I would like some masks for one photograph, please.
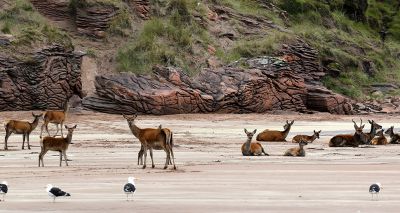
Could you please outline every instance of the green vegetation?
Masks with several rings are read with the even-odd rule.
[[[10,7],[5,10],[0,11],[0,30],[4,33],[11,34],[16,38],[13,42],[13,46],[15,47],[24,46],[22,47],[56,43],[63,45],[68,48],[72,48],[72,43],[67,34],[52,26],[38,13],[34,10],[32,5],[26,0],[16,0]]]
[[[196,50],[199,55],[204,54],[206,48],[208,44],[208,36],[206,30],[193,20],[191,13],[196,9],[196,1],[192,0],[171,0],[166,6],[167,15],[153,18],[145,23],[142,30],[137,37],[124,48],[118,52],[117,59],[120,71],[129,71],[137,73],[146,73],[150,72],[152,67],[157,64],[161,64],[171,66],[177,66],[182,67],[189,75],[197,71],[202,65],[197,64],[191,57],[196,57]]]

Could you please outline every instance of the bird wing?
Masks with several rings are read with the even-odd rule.
[[[369,192],[379,192],[380,191],[380,187],[376,184],[372,184],[369,189]]]
[[[67,193],[63,191],[59,188],[55,187],[51,188],[49,192],[53,194],[53,195],[57,197],[60,196],[64,196],[69,193]]]
[[[130,183],[128,183],[124,185],[124,192],[132,192],[133,193],[136,189],[134,185]]]

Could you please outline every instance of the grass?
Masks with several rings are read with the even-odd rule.
[[[39,13],[34,10],[30,2],[26,0],[16,0],[10,7],[5,10],[0,11],[0,28],[3,33],[11,34],[16,38],[12,43],[14,47],[23,47],[39,45],[43,45],[57,43],[62,45],[68,48],[72,48],[72,44],[71,40],[67,34],[54,27],[47,22]]]
[[[209,42],[207,34],[204,28],[194,21],[191,12],[196,9],[196,1],[192,0],[172,0],[166,5],[168,13],[166,16],[154,17],[150,20],[146,21],[138,36],[124,48],[119,50],[117,57],[118,67],[120,71],[140,73],[150,73],[153,66],[159,64],[170,66],[178,66],[182,68],[189,74],[197,72],[200,66],[191,57],[196,57],[195,48],[200,48],[199,54],[203,54]]]

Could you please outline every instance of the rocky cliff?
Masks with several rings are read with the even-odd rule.
[[[81,54],[66,50],[58,45],[43,48],[31,53],[26,53],[25,58],[23,59],[14,58],[0,53],[0,108],[3,110],[26,110],[49,109],[61,109],[65,100],[75,94],[81,96],[81,86],[80,74]]]

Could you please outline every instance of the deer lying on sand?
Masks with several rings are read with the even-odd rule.
[[[384,135],[384,131],[383,129],[377,132],[378,137],[376,137],[371,140],[371,144],[374,145],[384,145],[388,144],[388,142],[385,136]]]
[[[134,122],[137,116],[136,114],[132,116],[124,115],[123,116],[127,121],[130,129],[133,135],[138,138],[140,142],[143,147],[144,160],[143,169],[147,168],[146,167],[147,153],[147,149],[151,150],[150,151],[150,155],[152,162],[152,168],[155,167],[153,159],[153,149],[163,149],[166,153],[166,160],[164,168],[165,170],[167,167],[172,155],[172,160],[175,170],[176,168],[174,160],[173,145],[173,137],[172,131],[164,128],[148,128],[142,129],[135,125]],[[138,157],[138,159],[140,155],[140,151]]]
[[[26,121],[11,120],[7,121],[4,125],[6,133],[5,136],[5,148],[3,149],[7,150],[8,148],[7,144],[9,136],[13,133],[18,134],[22,134],[23,138],[22,149],[24,149],[25,138],[27,139],[28,149],[32,149],[30,148],[29,139],[30,133],[36,128],[42,115],[43,114],[39,114],[37,115],[33,113],[32,112],[32,117],[33,115],[34,119],[31,123]]]
[[[44,122],[41,128],[40,138],[42,138],[42,133],[44,128],[45,128],[48,134],[49,137],[50,135],[50,134],[48,130],[48,124],[51,123],[56,124],[57,130],[56,134],[53,136],[55,136],[58,134],[59,130],[59,124],[61,128],[61,137],[63,137],[63,123],[65,122],[67,111],[68,113],[68,100],[64,103],[64,107],[63,110],[47,110],[44,115]]]
[[[294,122],[294,119],[293,121],[289,123],[287,120],[286,123],[284,126],[284,131],[269,130],[267,129],[257,135],[257,141],[286,141],[286,138],[290,130],[290,129]]]
[[[400,143],[400,134],[396,133],[394,133],[394,126],[392,126],[384,132],[386,133],[384,134],[388,134],[390,137],[390,142],[388,142],[392,144],[396,144]]]
[[[306,154],[304,148],[304,146],[308,144],[306,141],[302,140],[299,143],[299,147],[291,148],[287,150],[284,154],[284,156],[289,156],[300,157],[304,157]]]
[[[74,129],[78,126],[76,125],[72,127],[71,128],[65,125],[65,127],[68,131],[67,137],[65,138],[57,138],[48,136],[43,138],[42,139],[40,143],[41,143],[41,151],[39,155],[39,168],[40,166],[40,162],[43,168],[44,167],[43,158],[43,157],[49,150],[54,151],[58,151],[60,155],[60,168],[62,165],[62,156],[63,154],[66,166],[68,166],[66,152],[70,144],[72,144],[72,136]]]
[[[261,144],[257,142],[258,143],[251,143],[251,141],[253,137],[257,130],[252,131],[254,132],[248,132],[245,128],[244,131],[246,133],[247,137],[247,141],[242,145],[241,149],[243,156],[258,156],[263,154],[267,156],[270,156],[264,150]]]
[[[355,132],[353,135],[349,134],[345,134],[337,135],[331,138],[329,142],[329,146],[332,147],[357,147],[361,144],[368,144],[368,136],[366,136],[364,132],[363,134],[363,129],[365,125],[366,124],[362,125],[362,119],[359,127],[353,120],[352,120],[354,124]]]
[[[314,129],[314,134],[310,136],[304,135],[297,135],[293,137],[292,142],[294,143],[298,143],[303,140],[304,141],[309,142],[307,143],[311,143],[318,138],[319,140],[319,134],[321,133],[321,129],[320,131],[315,131]]]
[[[366,135],[367,139],[367,143],[370,143],[373,138],[377,135],[377,130],[381,129],[382,127],[382,126],[378,124],[373,120],[368,120],[368,121],[371,125],[371,129],[369,133],[363,133]]]

